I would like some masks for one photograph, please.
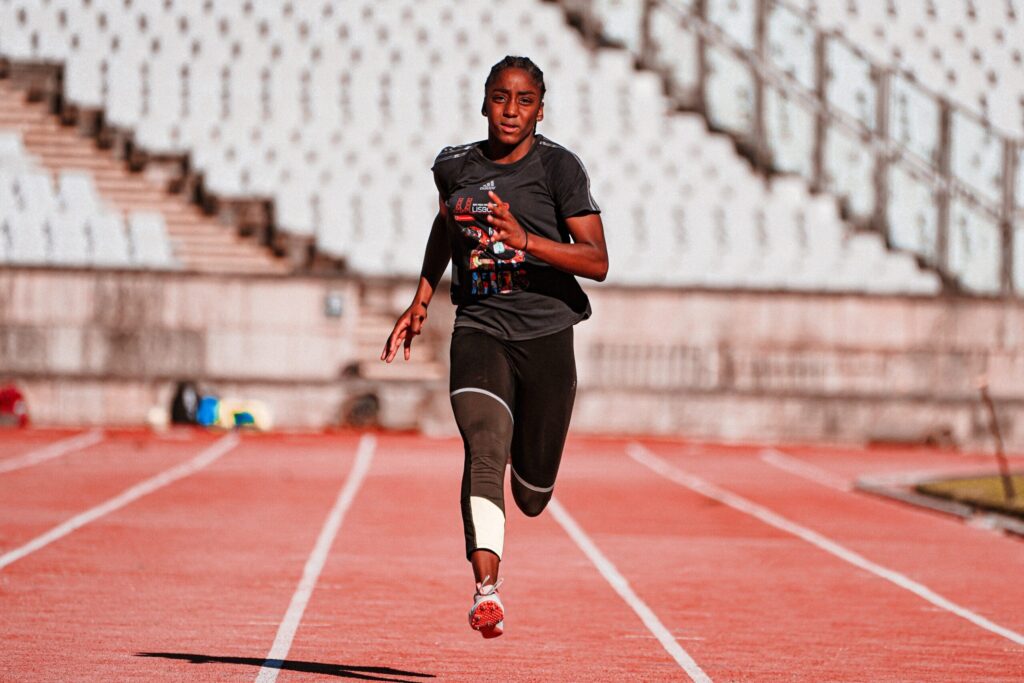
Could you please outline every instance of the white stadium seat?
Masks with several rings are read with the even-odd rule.
[[[156,213],[134,212],[129,216],[129,222],[134,264],[142,267],[155,268],[168,268],[173,267],[175,263],[165,224],[162,215]]]
[[[10,242],[10,250],[8,254],[8,261],[15,264],[41,265],[48,262],[49,242],[44,221],[37,216],[26,214],[11,214],[6,217],[7,231]]]
[[[25,152],[20,134],[13,131],[6,131],[0,130],[0,166],[4,166],[8,160],[19,160],[25,156]]]
[[[35,7],[27,2],[0,2],[0,53],[11,59],[30,60],[35,57],[32,46],[33,41],[35,13],[29,10],[35,9],[41,16],[42,7]]]
[[[59,208],[51,177],[48,172],[36,169],[32,169],[21,173],[16,179],[15,187],[20,199],[21,212],[43,221],[57,212]]]
[[[94,183],[91,175],[83,171],[64,171],[60,174],[58,183],[60,200],[64,211],[81,215],[92,215],[97,211],[99,204]]]
[[[108,213],[92,217],[89,222],[92,247],[92,263],[97,266],[110,267],[128,267],[132,261],[129,242],[121,215]]]
[[[60,213],[51,217],[48,222],[51,241],[50,261],[56,264],[63,265],[84,266],[90,263],[90,247],[84,219],[77,214]]]
[[[0,207],[4,207],[4,212],[0,214],[0,221],[6,214],[15,212],[19,207],[20,201],[15,190],[15,186],[16,170],[6,166],[0,165]]]

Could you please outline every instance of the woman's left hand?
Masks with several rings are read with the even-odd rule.
[[[519,223],[511,211],[508,203],[503,202],[499,196],[493,191],[488,191],[491,201],[488,205],[491,212],[487,220],[493,231],[491,237],[494,242],[500,241],[508,247],[521,250],[526,247],[528,238],[525,230]]]

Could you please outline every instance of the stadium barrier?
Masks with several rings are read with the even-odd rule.
[[[605,288],[591,290],[595,316],[578,327],[579,390],[574,426],[582,432],[685,434],[732,439],[929,442],[976,446],[989,444],[988,417],[975,389],[978,376],[987,375],[1008,449],[1024,448],[1024,304],[993,299],[703,290]],[[151,406],[169,407],[175,381],[189,378],[217,389],[218,393],[265,401],[280,428],[318,428],[341,424],[345,406],[374,404],[379,426],[451,433],[445,366],[453,310],[441,300],[432,309],[426,332],[414,345],[414,363],[385,366],[377,359],[392,317],[407,302],[410,281],[304,277],[287,278],[7,267],[0,274],[0,368],[20,379],[36,424],[144,424]]]

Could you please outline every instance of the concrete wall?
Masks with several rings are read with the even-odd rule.
[[[358,283],[340,279],[235,277],[120,271],[78,271],[35,269],[4,269],[0,271],[0,376],[16,377],[27,389],[32,418],[39,423],[137,424],[143,422],[150,406],[168,406],[176,379],[197,379],[224,395],[270,400],[278,423],[299,426],[317,426],[334,419],[343,392],[338,380],[355,353],[355,331],[360,321]],[[336,297],[343,309],[340,317],[325,316],[326,297]]]
[[[1024,308],[1020,303],[994,300],[704,291],[641,290],[589,285],[595,317],[577,327],[577,356],[580,380],[574,427],[583,431],[673,433],[734,439],[861,441],[872,439],[951,440],[965,446],[989,446],[988,418],[978,399],[977,378],[988,376],[1008,444],[1024,450]],[[197,378],[223,394],[268,401],[280,426],[315,427],[337,423],[343,403],[358,392],[377,392],[382,399],[382,422],[393,427],[422,427],[434,432],[452,432],[445,381],[395,382],[390,369],[369,380],[343,375],[376,353],[390,327],[388,322],[412,296],[412,282],[361,282],[340,278],[225,277],[202,275],[3,268],[0,272],[0,375],[14,377],[28,389],[32,417],[39,423],[82,424],[142,423],[150,406],[168,406],[174,379]],[[434,341],[420,346],[417,361],[444,364],[452,312],[439,292],[427,326]],[[337,319],[324,314],[328,295],[340,301],[344,312]]]
[[[916,440],[952,438],[961,445],[990,445],[988,418],[979,401],[978,379],[986,376],[999,408],[1005,437],[1018,448],[1024,447],[1024,308],[1020,303],[996,300],[700,291],[630,291],[599,288],[594,294],[595,318],[579,327],[581,388],[577,422],[616,430],[698,434],[739,439],[751,438],[858,441],[875,439]]]

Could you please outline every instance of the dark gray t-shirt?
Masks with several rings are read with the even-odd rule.
[[[572,241],[564,219],[600,211],[590,192],[588,175],[577,156],[565,148],[537,134],[534,146],[523,158],[510,164],[499,164],[487,159],[483,152],[484,141],[442,149],[432,167],[437,188],[448,209],[448,233],[452,249],[452,300],[457,306],[455,327],[475,327],[506,340],[526,340],[555,333],[591,316],[590,302],[573,275],[490,239],[487,219],[490,189],[510,205],[511,212],[527,232],[565,243]]]

